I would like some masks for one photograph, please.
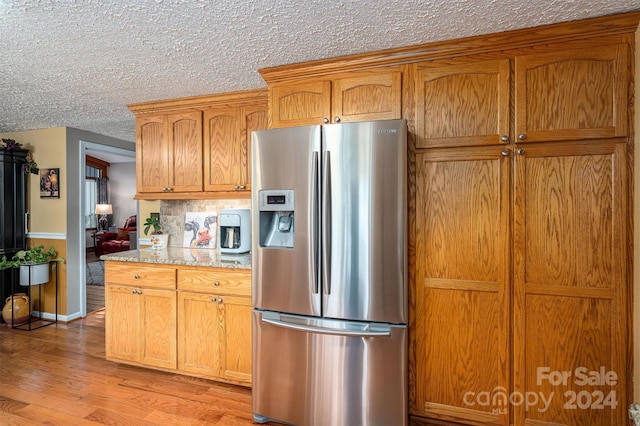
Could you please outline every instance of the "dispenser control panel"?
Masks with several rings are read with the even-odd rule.
[[[294,211],[294,190],[261,190],[259,193],[259,211]]]
[[[294,190],[260,190],[258,194],[259,226],[259,243],[260,247],[287,249],[293,248],[295,240],[295,213]]]

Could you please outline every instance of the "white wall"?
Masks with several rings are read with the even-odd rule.
[[[128,217],[137,214],[137,201],[133,200],[136,190],[136,181],[135,162],[128,162],[126,163],[112,163],[108,170],[109,184],[108,182],[109,194],[109,200],[113,207],[113,215],[112,224],[117,227],[122,227]]]

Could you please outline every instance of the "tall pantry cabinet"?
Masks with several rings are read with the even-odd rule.
[[[414,324],[411,342],[411,414],[435,421],[449,421],[464,424],[515,424],[626,425],[626,408],[630,394],[630,330],[629,209],[632,97],[632,33],[520,48],[452,59],[417,63],[414,68],[416,121],[415,282],[412,304]]]

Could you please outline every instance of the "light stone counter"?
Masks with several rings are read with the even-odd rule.
[[[153,250],[149,248],[119,252],[100,256],[100,260],[106,260],[126,262],[135,262],[159,264],[181,265],[241,269],[251,269],[251,254],[221,254],[218,250],[212,249],[199,249],[172,247],[169,247],[161,250]]]

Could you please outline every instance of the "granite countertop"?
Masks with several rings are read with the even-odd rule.
[[[153,250],[150,248],[145,248],[108,254],[100,256],[100,260],[106,260],[126,262],[135,262],[159,264],[181,265],[211,267],[243,269],[251,269],[251,256],[249,253],[243,254],[221,254],[217,249],[198,249],[174,247],[168,247],[161,250]]]

